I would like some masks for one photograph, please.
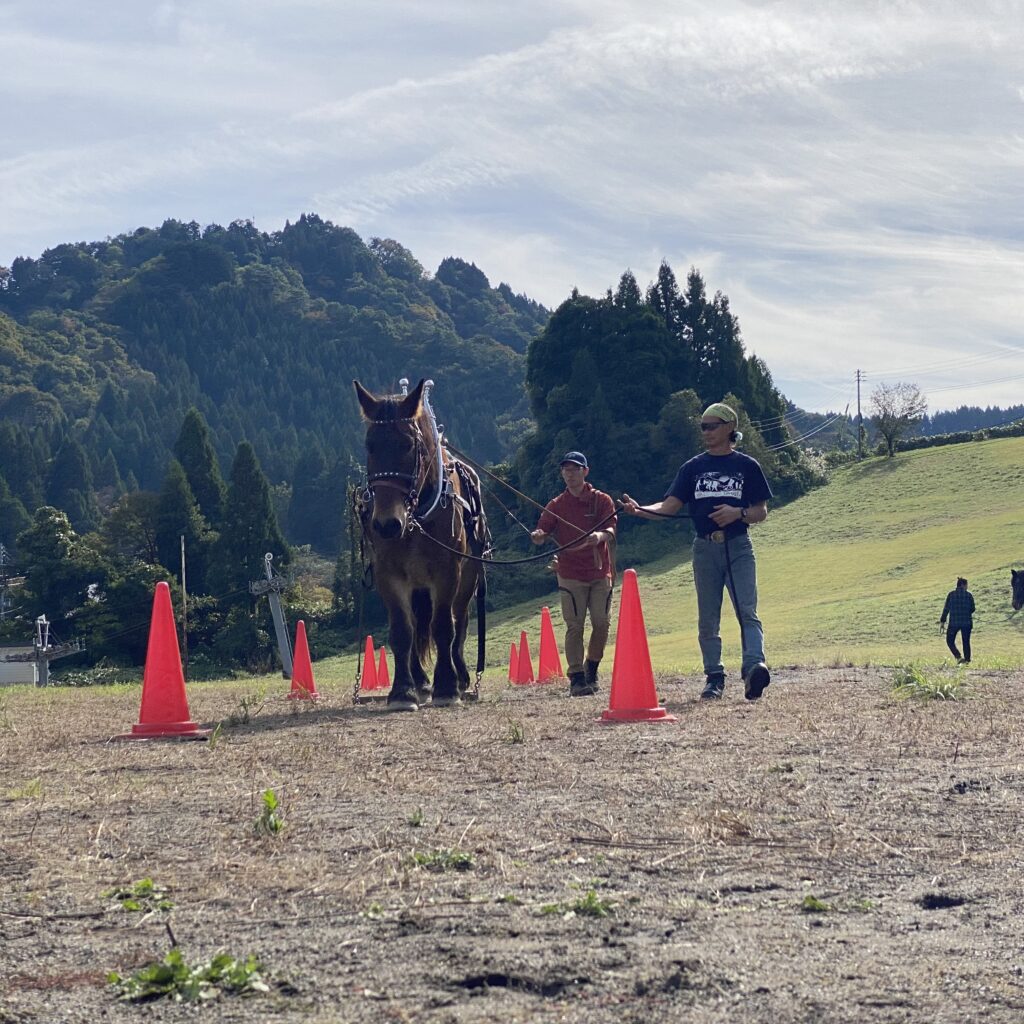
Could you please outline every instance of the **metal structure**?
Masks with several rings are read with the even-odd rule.
[[[50,624],[44,615],[36,619],[36,635],[34,639],[32,653],[6,656],[5,660],[9,662],[35,662],[37,671],[36,685],[41,687],[49,685],[49,662],[56,659],[78,653],[85,649],[83,644],[79,639],[68,643],[51,645],[50,640]]]
[[[293,671],[292,649],[287,630],[280,598],[280,594],[288,586],[285,577],[275,573],[272,567],[273,554],[267,552],[264,561],[266,579],[249,583],[249,591],[255,596],[267,595],[269,601],[274,624],[277,644],[282,665],[284,679],[291,679]]]

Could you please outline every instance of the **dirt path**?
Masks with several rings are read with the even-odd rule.
[[[568,700],[561,686],[512,690],[486,684],[480,705],[397,716],[345,705],[340,693],[311,708],[276,699],[250,707],[254,686],[197,686],[190,691],[194,719],[225,722],[215,743],[102,743],[137,719],[138,692],[51,690],[0,695],[0,1024],[195,1020],[309,1022],[659,1022],[1018,1022],[1024,1018],[1024,868],[1019,844],[1024,811],[1024,673],[972,674],[972,699],[958,703],[893,701],[884,670],[781,670],[761,703],[747,704],[734,685],[719,705],[700,704],[697,679],[659,681],[659,693],[678,723],[598,726],[603,699]],[[116,1002],[104,979],[111,968],[126,973],[167,952],[172,932],[189,962],[223,951],[261,958],[272,986],[267,996],[223,998],[203,1009],[164,1001],[143,1008]],[[127,912],[103,892],[146,878],[169,890],[173,911]],[[253,831],[267,788],[276,792],[285,829],[269,838]]]

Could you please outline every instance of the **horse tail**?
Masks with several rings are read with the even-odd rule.
[[[432,603],[429,591],[422,589],[416,589],[411,596],[411,603],[415,627],[415,652],[421,666],[426,666],[429,662],[432,654],[433,642],[431,631],[431,625],[433,610]]]

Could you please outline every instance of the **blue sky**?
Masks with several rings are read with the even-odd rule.
[[[371,236],[396,237],[431,271],[448,254],[474,261],[489,277],[554,307],[574,288],[600,295],[629,267],[645,287],[666,258],[682,280],[691,264],[729,297],[749,350],[765,358],[784,393],[806,409],[842,408],[854,395],[854,370],[866,372],[865,395],[880,381],[913,380],[927,394],[931,408],[1019,403],[1024,392],[1024,3],[758,0],[662,5],[626,0],[522,0],[514,4],[475,0],[213,0],[149,3],[142,0],[0,0],[0,79],[5,111],[0,147],[0,265],[66,241],[97,240],[171,217],[208,224],[248,218],[270,232],[307,210]]]

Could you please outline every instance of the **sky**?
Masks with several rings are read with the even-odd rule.
[[[748,351],[764,358],[782,392],[804,410],[856,409],[855,371],[863,371],[862,401],[881,383],[917,383],[934,411],[964,405],[1013,405],[1024,395],[1024,0],[912,3],[901,0],[680,0],[662,6],[639,0],[173,0],[0,0],[0,89],[5,101],[0,146],[0,266],[65,242],[95,241],[173,218],[207,224],[249,219],[268,232],[308,211],[369,237],[397,238],[430,272],[449,254],[474,263],[489,277],[554,309],[573,290],[600,296],[629,268],[644,289],[666,259],[682,283],[691,265],[729,298]]]

